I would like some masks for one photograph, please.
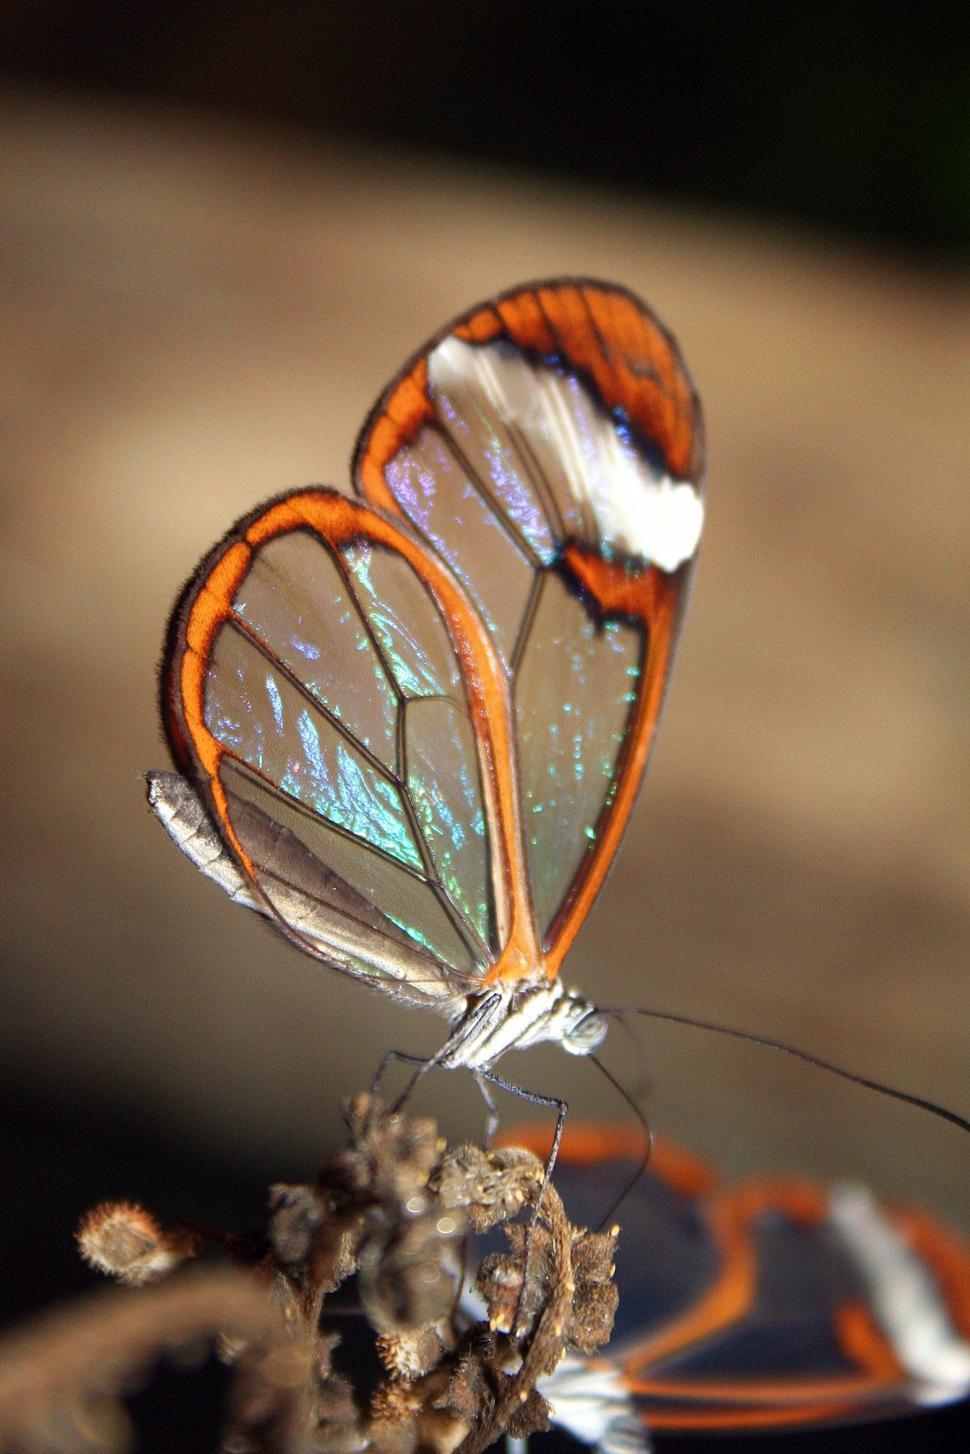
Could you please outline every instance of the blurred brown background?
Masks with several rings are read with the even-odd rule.
[[[0,326],[6,422],[3,453],[4,897],[0,1038],[11,1165],[36,1146],[31,1196],[43,1196],[111,1140],[129,1180],[103,1193],[139,1192],[161,1160],[186,1182],[220,1165],[238,1179],[306,1174],[337,1134],[337,1096],[364,1085],[385,1048],[434,1049],[442,1029],[306,962],[194,873],[147,814],[140,772],[166,763],[154,703],[162,629],[176,588],[227,524],[266,495],[308,481],[344,483],[354,435],[375,395],[406,355],[451,314],[513,282],[571,271],[621,281],[647,298],[678,335],[706,406],[710,463],[706,543],[662,731],[641,804],[610,881],[570,960],[569,980],[608,1004],[652,1004],[791,1039],[821,1055],[970,1113],[970,489],[970,278],[961,255],[969,195],[894,230],[892,209],[838,218],[837,204],[775,207],[631,167],[580,166],[581,117],[564,113],[564,162],[451,134],[379,136],[350,117],[293,115],[252,87],[233,104],[225,74],[206,105],[200,67],[176,84],[92,73],[82,48],[71,87],[69,31],[53,64],[15,6],[4,18],[21,49],[2,101]],[[765,1052],[641,1021],[638,1052],[615,1032],[612,1063],[658,1125],[739,1172],[782,1168],[868,1179],[884,1192],[923,1200],[969,1227],[967,1143],[953,1132]],[[504,1065],[523,1084],[568,1094],[576,1116],[622,1111],[592,1071],[553,1053]],[[453,1132],[480,1129],[475,1091],[455,1076],[429,1082],[421,1102]],[[709,171],[723,145],[707,112]]]

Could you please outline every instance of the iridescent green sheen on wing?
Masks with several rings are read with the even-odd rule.
[[[430,953],[436,960],[463,975],[474,975],[476,959],[454,913],[450,911],[444,895],[424,875],[410,871],[391,859],[364,848],[360,842],[330,826],[321,816],[304,811],[231,761],[224,765],[221,776],[232,800],[249,804],[277,823],[306,850],[307,858],[301,861],[305,873],[308,863],[317,880],[326,876],[329,900],[342,905],[349,902],[359,917],[361,905],[366,905],[366,921],[383,932],[393,941]],[[271,901],[280,908],[283,897],[275,886],[263,884]],[[236,824],[245,850],[251,850],[245,823]]]
[[[240,760],[269,779],[284,794],[404,864],[417,869],[422,862],[398,787],[315,704],[312,697],[235,625],[223,626],[211,652],[206,695],[206,723],[215,738]]]
[[[406,697],[446,695],[462,702],[464,695],[457,659],[443,622],[426,588],[402,559],[381,548],[364,543],[350,546],[341,551],[360,610],[366,619],[400,693]]]
[[[631,625],[616,620],[599,623],[594,612],[553,573],[545,578],[520,665],[515,694],[527,854],[538,928],[544,935],[595,841],[601,812],[613,801],[620,755],[634,712],[643,645],[641,634]]]
[[[353,960],[353,925],[365,924],[369,950],[349,972],[381,978],[380,937],[388,939],[387,978],[400,981],[403,963],[439,987],[450,978],[457,990],[481,977],[495,957],[489,938],[491,894],[478,756],[463,683],[449,630],[428,589],[403,557],[360,536],[334,547],[306,526],[270,538],[256,549],[207,656],[205,695],[205,725],[224,750],[219,769],[233,832],[266,899],[292,933],[326,957],[328,932],[343,969]]]
[[[490,928],[486,827],[479,783],[475,739],[467,716],[448,700],[415,700],[407,703],[405,721],[407,788],[440,880],[452,903],[475,931],[482,946],[496,949]]]
[[[405,871],[375,854],[381,870],[367,884],[370,894],[360,893],[345,874],[348,858],[332,851],[335,844],[350,844],[319,818],[298,809],[242,767],[226,759],[220,773],[234,830],[250,859],[262,897],[292,935],[340,969],[420,1004],[451,998],[465,962],[459,953],[455,968],[445,964],[438,952],[430,950],[419,936],[402,932],[384,910],[394,896],[382,878],[407,877]]]

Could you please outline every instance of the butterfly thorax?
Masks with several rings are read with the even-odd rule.
[[[500,982],[464,1000],[452,1021],[452,1035],[438,1063],[447,1068],[488,1069],[508,1050],[525,1048],[546,1041],[560,1044],[569,1054],[588,1055],[601,1044],[607,1032],[606,1018],[583,997],[567,990],[559,981],[543,979],[540,983]]]

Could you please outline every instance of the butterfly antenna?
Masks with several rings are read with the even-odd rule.
[[[630,1094],[639,1102],[654,1089],[651,1074],[645,1070],[641,1064],[644,1048],[641,1036],[637,1034],[625,1018],[619,1018],[619,1026],[627,1037],[636,1056],[639,1073],[636,1083]],[[625,1088],[621,1086],[620,1090],[625,1092]]]
[[[653,1129],[638,1103],[606,1066],[595,1054],[590,1054],[588,1058],[623,1099],[636,1117],[644,1132],[644,1149],[633,1174],[625,1184],[598,1224],[597,1231],[602,1231],[603,1227],[613,1219],[619,1207],[644,1175],[653,1151],[655,1137]]]
[[[601,1010],[604,1015],[623,1017],[636,1014],[661,1021],[709,1031],[783,1053],[849,1082],[889,1098],[927,1112],[970,1135],[970,1119],[932,1100],[902,1090],[886,1083],[856,1073],[814,1054],[782,1041],[715,1022],[662,1010],[639,1007]]]

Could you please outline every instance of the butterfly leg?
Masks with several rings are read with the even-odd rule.
[[[392,1052],[386,1057],[378,1073],[377,1083],[392,1060],[397,1059],[411,1064],[417,1067],[402,1093],[393,1104],[391,1112],[397,1113],[412,1096],[423,1077],[431,1070],[441,1066],[451,1069],[469,1065],[467,1051],[470,1038],[495,1019],[496,1011],[501,1005],[501,997],[495,993],[483,997],[459,1023],[449,1038],[434,1055],[428,1058],[419,1057],[399,1052]],[[464,1056],[457,1058],[464,1051]]]
[[[486,1124],[485,1141],[486,1148],[490,1148],[500,1121],[500,1115],[497,1104],[480,1072],[473,1072],[476,1083],[485,1102],[488,1113]]]
[[[398,1062],[420,1066],[425,1063],[425,1057],[418,1056],[404,1052],[391,1050],[384,1057],[372,1081],[370,1092],[371,1096],[377,1095],[384,1078],[391,1065]],[[407,1093],[410,1094],[410,1086]]]
[[[534,1215],[538,1213],[545,1189],[549,1181],[556,1162],[568,1108],[567,1102],[558,1098],[544,1096],[515,1085],[489,1070],[477,1070],[474,1076],[485,1093],[481,1082],[487,1082],[512,1095],[529,1103],[557,1111],[557,1118],[551,1148],[546,1161],[542,1183],[534,1208]]]

